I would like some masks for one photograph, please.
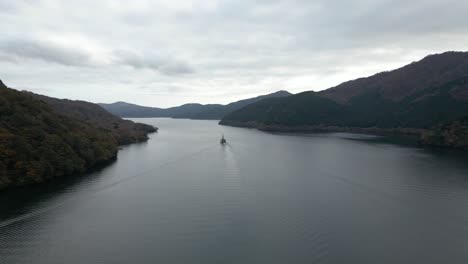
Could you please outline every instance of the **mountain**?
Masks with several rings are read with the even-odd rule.
[[[32,96],[50,105],[55,112],[90,124],[101,129],[104,129],[112,133],[120,145],[128,144],[145,141],[148,139],[147,134],[158,131],[157,129],[149,125],[138,123],[123,119],[110,113],[100,106],[99,105],[83,101],[76,101],[64,99],[59,99],[30,93]]]
[[[231,113],[248,105],[270,98],[279,98],[286,97],[292,95],[289,92],[282,90],[273,93],[256,97],[242,100],[230,103],[226,105],[222,105],[218,107],[211,106],[212,109],[206,109],[193,117],[193,119],[204,119],[219,120],[230,113]]]
[[[165,109],[142,106],[134,104],[123,102],[115,102],[117,103],[107,104],[100,103],[99,105],[109,112],[115,115],[122,117],[132,118],[139,117],[169,117],[165,115]]]
[[[210,118],[205,118],[204,112],[210,112],[222,109],[223,105],[213,104],[203,105],[201,104],[192,103],[188,104],[185,104],[177,107],[173,107],[165,109],[167,117],[175,118],[198,119],[212,119]]]
[[[30,184],[44,181],[52,178],[81,173],[93,167],[115,160],[119,144],[147,140],[146,134],[155,129],[145,125],[140,125],[114,117],[98,106],[83,102],[76,102],[43,97],[45,100],[38,99],[37,95],[8,88],[0,80],[0,188]],[[97,125],[101,119],[111,123]],[[111,124],[116,127],[113,129],[106,128]],[[45,101],[53,101],[55,105],[51,105]],[[118,129],[123,126],[126,129]]]
[[[442,54],[430,55],[418,62],[414,62],[401,68],[391,71],[379,73],[373,76],[366,78],[362,78],[344,83],[324,91],[320,94],[337,102],[345,103],[349,102],[354,98],[370,93],[378,93],[380,98],[395,101],[400,101],[416,93],[421,92],[431,87],[441,86],[449,82],[468,75],[468,52],[447,52]],[[458,94],[465,99],[468,99],[468,94]]]
[[[123,117],[162,117],[179,118],[198,119],[217,120],[221,119],[226,115],[248,105],[262,100],[268,98],[272,98],[283,97],[291,95],[288,91],[279,91],[274,93],[253,98],[242,100],[225,105],[217,104],[209,104],[205,105],[192,103],[193,104],[185,104],[177,107],[173,107],[164,109],[160,108],[147,107],[123,102],[118,102],[110,104],[99,104],[108,111],[116,115]]]
[[[299,131],[330,130],[343,130],[398,131],[406,133],[418,133],[422,130],[463,117],[468,113],[468,52],[448,52],[442,54],[432,55],[396,70],[380,73],[373,76],[350,81],[320,92],[305,92],[287,97],[267,99],[247,106],[224,117],[220,124],[253,127],[270,130]]]

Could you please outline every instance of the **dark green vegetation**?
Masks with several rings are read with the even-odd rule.
[[[443,147],[446,146],[462,149],[468,149],[468,116],[467,116],[458,120],[438,126],[433,129],[422,134],[421,139],[421,143],[428,145]]]
[[[166,109],[141,106],[123,102],[119,102],[111,104],[100,104],[103,108],[116,115],[123,117],[161,117],[180,118],[212,120],[218,120],[230,113],[248,105],[262,100],[268,98],[274,98],[285,97],[291,95],[288,91],[279,91],[274,93],[253,98],[242,100],[225,105],[215,104],[201,105],[203,104],[185,104],[181,106],[168,108]]]
[[[51,178],[80,173],[98,165],[114,160],[117,154],[118,145],[147,140],[146,134],[156,130],[149,126],[122,120],[108,113],[98,106],[89,103],[55,99],[34,95],[30,93],[16,91],[8,88],[0,81],[0,188],[41,182]]]
[[[148,139],[147,134],[158,131],[157,129],[149,125],[138,123],[123,119],[110,113],[98,105],[92,103],[81,101],[75,101],[63,99],[58,99],[34,94],[30,94],[34,97],[49,104],[56,112],[71,118],[86,122],[96,127],[110,132],[120,145],[128,144],[145,141]]]
[[[352,130],[356,128],[398,131],[409,133],[418,133],[421,129],[425,130],[463,117],[468,114],[468,53],[462,52],[448,52],[443,54],[433,55],[399,69],[344,83],[336,87],[320,92],[306,92],[282,98],[266,99],[247,106],[226,116],[220,123],[227,125],[243,126],[274,130],[313,130],[327,127]]]

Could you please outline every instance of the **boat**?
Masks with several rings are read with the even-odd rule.
[[[227,142],[223,134],[222,137],[220,141],[220,144],[224,144],[223,145],[227,143]]]

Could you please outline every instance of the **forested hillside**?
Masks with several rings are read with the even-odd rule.
[[[450,147],[462,149],[468,149],[468,116],[445,124],[436,127],[431,130],[426,132],[422,134],[421,139],[421,143],[428,145],[436,146],[441,147]]]
[[[287,130],[293,130],[298,128],[312,130],[318,127],[363,128],[400,130],[416,129],[426,129],[461,118],[468,113],[468,53],[460,52],[450,52],[441,54],[428,56],[422,60],[393,71],[382,73],[366,78],[358,79],[321,92],[306,92],[283,98],[267,99],[247,106],[226,116],[220,123],[227,125],[247,126],[261,128]]]
[[[121,145],[144,141],[148,139],[147,134],[153,132],[157,131],[157,129],[149,125],[138,123],[123,119],[108,112],[99,105],[83,101],[76,101],[64,99],[59,99],[35,94],[31,94],[35,97],[45,102],[51,106],[55,112],[82,121],[86,122],[96,127],[110,131],[117,140],[120,145]]]
[[[60,110],[36,98],[32,94],[8,88],[0,80],[0,188],[22,185],[40,182],[56,177],[81,173],[93,167],[110,161],[116,158],[119,144],[145,140],[147,135],[141,131],[150,131],[149,127],[144,126],[145,130],[138,131],[138,136],[127,138],[127,134],[120,135],[118,129],[107,129],[103,126],[95,126],[94,117],[74,117],[70,112],[61,114],[65,106]],[[128,125],[127,121],[114,123],[115,126]],[[133,124],[139,128],[141,125]]]

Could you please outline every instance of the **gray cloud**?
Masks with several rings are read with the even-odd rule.
[[[451,0],[417,0],[413,1],[395,0],[256,0],[152,0],[113,1],[97,0],[22,0],[14,1],[0,0],[0,74],[6,83],[19,87],[50,87],[49,95],[104,102],[124,100],[147,105],[168,106],[189,102],[220,103],[281,89],[287,89],[293,92],[323,89],[347,80],[398,67],[430,54],[451,50],[467,50],[468,36],[467,1]]]
[[[117,51],[116,54],[117,58],[117,62],[125,65],[130,66],[136,69],[150,69],[158,71],[164,74],[172,75],[187,74],[193,73],[194,71],[188,64],[174,59],[172,58],[154,55],[148,52],[150,54],[140,55],[132,52],[124,51]]]
[[[82,51],[60,47],[50,44],[27,40],[7,40],[0,43],[0,59],[18,62],[31,59],[36,59],[48,62],[55,63],[67,66],[85,66],[90,64],[90,56]]]
[[[9,0],[0,0],[0,13],[4,13],[13,12],[19,9],[20,7],[30,1],[26,0],[17,0],[13,1]]]

